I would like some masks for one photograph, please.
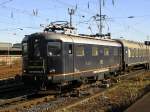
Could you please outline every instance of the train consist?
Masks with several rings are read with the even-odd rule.
[[[107,77],[116,75],[123,71],[129,71],[133,68],[138,67],[144,67],[147,69],[149,68],[150,56],[150,47],[142,43],[121,39],[114,40],[112,39],[105,39],[94,37],[89,36],[73,35],[61,33],[56,33],[53,26],[50,31],[48,30],[44,32],[31,34],[26,36],[25,37],[22,42],[23,62],[23,70],[22,77],[25,82],[29,83],[29,81],[34,82],[38,82],[45,85],[49,82],[53,83],[58,84],[69,82],[80,81],[84,81],[88,79],[98,80],[102,80]],[[63,29],[59,28],[57,29]]]

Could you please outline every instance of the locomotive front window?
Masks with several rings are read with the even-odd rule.
[[[40,56],[40,50],[39,43],[35,43],[34,46],[34,54],[32,55],[36,56]]]
[[[23,43],[22,46],[23,53],[25,56],[28,52],[28,50],[27,43]]]
[[[61,52],[61,43],[59,42],[48,42],[48,47],[47,48],[48,52],[48,56],[60,56]]]

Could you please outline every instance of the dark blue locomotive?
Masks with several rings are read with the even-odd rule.
[[[78,35],[78,36],[52,32],[44,32],[40,33],[37,33],[29,35],[24,38],[22,42],[23,58],[23,71],[22,76],[24,81],[33,81],[45,83],[49,82],[54,83],[59,83],[77,81],[82,81],[89,78],[96,80],[101,80],[108,76],[112,75],[116,75],[122,71],[128,71],[134,67],[140,66],[149,67],[150,48],[142,43],[135,42],[124,40],[101,39],[99,38],[87,36],[82,36]]]

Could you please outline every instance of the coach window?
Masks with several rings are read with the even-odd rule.
[[[138,57],[138,49],[136,49],[136,57]]]
[[[133,52],[132,48],[130,49],[131,53],[131,57],[133,57]]]
[[[128,49],[128,56],[130,59],[131,55],[131,49]]]
[[[76,56],[84,56],[84,47],[82,46],[77,46],[76,49]]]
[[[96,47],[92,47],[92,56],[98,56],[98,48]]]
[[[141,49],[141,57],[143,57],[143,49]]]
[[[139,57],[139,48],[137,48],[137,57]]]
[[[132,57],[134,57],[134,49],[132,47]]]
[[[134,57],[136,57],[136,48],[134,48]]]
[[[138,51],[138,56],[141,57],[141,53],[139,48]]]
[[[24,55],[28,53],[27,43],[23,43],[23,44],[22,48],[23,52]]]
[[[143,49],[141,49],[141,57],[143,57]]]
[[[145,48],[144,53],[145,58],[147,56],[146,52],[147,54],[146,50]]]
[[[142,55],[144,58],[144,48],[142,51]]]
[[[133,47],[132,51],[133,55],[132,53],[132,57],[135,57],[135,51]]]
[[[135,57],[137,57],[137,49],[135,47]]]
[[[143,49],[143,57],[145,57],[145,49]]]
[[[143,50],[139,49],[139,56],[142,57],[142,51]]]
[[[104,56],[109,56],[109,48],[104,48]]]
[[[60,56],[61,52],[61,43],[59,42],[48,42],[47,50],[48,52],[48,56]]]
[[[139,47],[138,50],[138,57],[140,57],[139,52]]]

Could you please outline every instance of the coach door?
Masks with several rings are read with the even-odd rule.
[[[74,66],[74,62],[73,58],[74,60],[73,53],[73,44],[71,43],[66,43],[65,46],[65,51],[67,52],[64,53],[65,59],[65,73],[71,73],[75,70],[73,70]]]

